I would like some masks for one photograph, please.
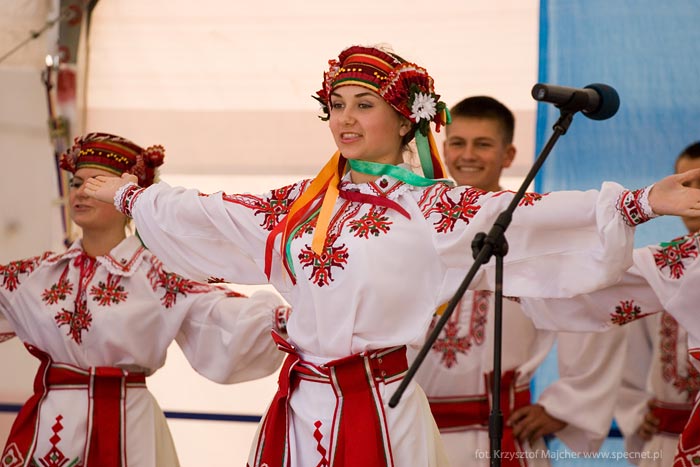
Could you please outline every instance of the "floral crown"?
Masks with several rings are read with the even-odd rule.
[[[117,175],[125,173],[135,174],[138,178],[140,186],[147,187],[154,183],[156,176],[156,168],[163,164],[165,152],[164,147],[160,145],[155,145],[144,149],[126,138],[106,133],[90,133],[82,137],[75,138],[73,146],[60,156],[60,167],[65,170],[74,173],[80,168],[87,167],[102,169]]]
[[[374,47],[353,46],[344,50],[337,59],[329,60],[329,69],[324,74],[323,86],[314,97],[320,102],[324,114],[320,119],[325,120],[329,119],[330,96],[334,88],[346,85],[359,85],[376,92],[399,113],[417,125],[418,129],[423,136],[428,136],[430,122],[436,123],[436,131],[448,123],[449,117],[446,104],[439,100],[440,96],[434,93],[434,81],[425,69],[415,64],[407,62],[397,56]]]

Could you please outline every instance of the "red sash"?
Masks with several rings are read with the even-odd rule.
[[[488,394],[483,394],[457,398],[429,398],[431,411],[441,432],[465,431],[475,429],[487,429],[491,407],[491,391],[493,374],[485,375],[486,385],[489,390]],[[520,445],[513,435],[512,428],[505,423],[514,411],[531,404],[531,398],[529,384],[516,387],[517,373],[514,369],[503,373],[501,377],[501,400],[500,405],[503,416],[503,435],[501,445],[502,452],[522,452]],[[524,465],[514,456],[502,456],[501,465],[505,467]]]
[[[41,405],[48,392],[54,389],[88,389],[90,400],[88,417],[88,440],[83,467],[119,467],[126,465],[125,444],[125,413],[124,404],[128,387],[145,387],[145,375],[141,373],[128,373],[123,369],[108,367],[95,367],[87,370],[54,363],[48,354],[31,345],[25,344],[30,353],[38,358],[41,362],[34,381],[34,393],[22,407],[11,429],[3,454],[3,466],[20,466],[35,455],[35,439]],[[61,456],[60,450],[47,454],[53,456]]]
[[[328,362],[323,365],[315,365],[301,360],[295,348],[274,332],[273,337],[279,348],[288,354],[279,375],[278,390],[262,422],[253,467],[286,467],[290,465],[288,406],[289,398],[301,378],[308,381],[332,385],[337,397],[328,463],[329,467],[383,466],[392,467],[393,462],[383,409],[383,403],[377,383],[400,379],[407,368],[406,350],[404,346],[367,352]]]
[[[667,403],[654,399],[651,402],[651,413],[659,420],[658,431],[665,434],[677,435],[681,434],[690,417],[692,408],[691,404],[681,404]]]

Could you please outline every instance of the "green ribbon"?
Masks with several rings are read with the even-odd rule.
[[[441,182],[453,185],[452,181],[445,179],[436,179],[423,177],[405,168],[396,165],[379,163],[359,160],[350,159],[348,162],[351,169],[364,174],[380,176],[384,175],[388,175],[407,184],[414,186],[423,187],[430,186]]]

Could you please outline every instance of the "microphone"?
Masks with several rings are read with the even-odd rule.
[[[589,118],[596,120],[605,120],[615,115],[620,105],[619,96],[616,90],[609,85],[598,83],[590,84],[581,89],[547,84],[539,83],[533,86],[531,93],[532,97],[538,101],[551,103],[562,110],[575,112],[580,111]]]

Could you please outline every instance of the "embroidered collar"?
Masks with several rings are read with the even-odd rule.
[[[113,248],[108,255],[99,256],[95,259],[106,268],[110,273],[123,276],[131,276],[139,266],[144,256],[145,249],[136,236],[129,236]],[[47,259],[47,264],[59,263],[64,261],[68,261],[79,256],[84,252],[81,239],[77,239],[65,252],[53,255]]]
[[[347,172],[343,177],[339,185],[339,190],[350,191],[357,191],[364,194],[369,195],[384,197],[394,200],[404,193],[417,188],[389,174],[381,175],[376,181],[360,183],[353,183],[351,179],[351,173]],[[411,170],[409,164],[403,163],[398,166],[406,170]]]

